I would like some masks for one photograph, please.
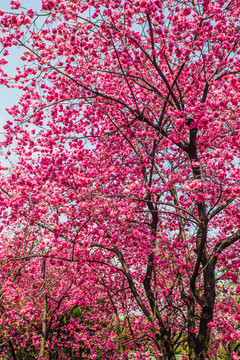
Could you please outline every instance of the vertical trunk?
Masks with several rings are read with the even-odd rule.
[[[166,360],[176,360],[175,354],[174,353],[174,349],[167,335],[160,334],[162,335],[156,334],[156,338],[158,345],[158,350],[160,350],[163,354],[163,359]]]
[[[45,281],[45,274],[46,260],[44,259],[42,266],[42,271],[43,285],[42,290],[43,288],[43,307],[42,322],[41,341],[40,347],[39,358],[41,359],[45,357],[46,340],[47,330],[47,295],[44,293],[45,291],[46,286]]]
[[[15,351],[13,344],[11,340],[8,341],[8,342],[10,350],[12,355],[12,359],[14,360],[18,360],[17,359]]]
[[[42,327],[42,331],[41,342],[39,356],[40,358],[44,358],[46,343],[47,325],[47,298],[46,294],[44,294],[43,301],[43,310]]]
[[[174,355],[174,350],[171,344],[168,344],[167,349],[167,359],[170,360],[176,360],[175,353]]]
[[[156,318],[158,321],[160,329],[159,331],[160,332],[155,335],[158,345],[159,343],[159,348],[161,347],[165,349],[163,349],[164,357],[168,360],[175,360],[174,348],[173,347],[171,340],[171,334],[168,330],[164,324],[160,314],[156,299],[154,296],[151,286],[152,272],[153,274],[154,264],[154,253],[152,252],[149,256],[148,260],[148,264],[145,278],[143,282],[144,287],[147,298],[152,311],[152,313]]]
[[[193,330],[195,330],[195,301],[193,296],[192,295],[189,297],[188,308],[188,335],[189,355],[189,360],[197,360],[196,349],[196,336]]]
[[[157,334],[155,335],[157,342],[158,346],[158,350],[163,354],[163,358],[162,356],[161,359],[168,360],[176,360],[175,353],[174,355],[174,350],[172,345],[168,340],[168,339],[164,341],[164,339],[165,337],[159,334]]]
[[[214,262],[209,260],[209,256],[204,253],[203,258],[203,267],[205,267],[204,274],[204,293],[203,297],[205,305],[202,308],[200,319],[200,323],[198,335],[196,341],[196,350],[199,360],[204,360],[208,357],[207,353],[209,345],[211,329],[208,326],[209,322],[211,322],[213,318],[214,305],[215,299],[215,281],[214,266]]]

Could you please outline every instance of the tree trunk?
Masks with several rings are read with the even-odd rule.
[[[18,360],[17,359],[15,351],[13,344],[11,340],[8,341],[8,342],[10,350],[12,355],[12,359],[14,360]]]
[[[47,330],[47,296],[44,292],[45,292],[45,274],[46,260],[44,260],[42,266],[42,271],[43,285],[42,289],[43,289],[43,308],[42,323],[41,342],[40,347],[39,358],[41,359],[45,357],[46,340]]]
[[[43,311],[42,328],[41,344],[40,346],[39,359],[44,358],[46,343],[47,324],[47,298],[46,294],[44,294],[43,301]]]
[[[215,299],[215,281],[214,266],[214,262],[210,260],[209,256],[204,253],[203,256],[203,266],[205,267],[204,274],[204,295],[203,297],[205,304],[202,308],[199,330],[198,337],[197,335],[196,349],[199,360],[204,360],[208,357],[207,353],[209,345],[211,329],[208,326],[209,322],[211,322],[213,318],[214,305]]]

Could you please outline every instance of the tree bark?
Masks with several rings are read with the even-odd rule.
[[[12,355],[12,359],[14,360],[18,360],[17,359],[15,351],[13,344],[11,340],[8,341],[8,342],[10,350]]]
[[[45,352],[46,342],[47,324],[47,298],[46,294],[44,294],[43,301],[43,311],[42,328],[42,332],[40,348],[39,356],[40,360],[42,358],[44,358]]]
[[[43,294],[43,308],[42,323],[41,342],[40,346],[39,359],[41,359],[45,357],[46,340],[47,330],[47,296],[44,292]],[[44,282],[43,283],[43,291],[45,291],[45,275],[46,259],[44,259],[42,266],[42,277]]]

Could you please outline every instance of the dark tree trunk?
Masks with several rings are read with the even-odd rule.
[[[196,341],[196,352],[199,360],[205,360],[207,357],[207,353],[209,346],[211,329],[207,325],[213,320],[213,316],[215,297],[215,286],[214,261],[210,259],[210,255],[206,255],[204,252],[203,257],[204,279],[204,296],[203,294],[204,305],[203,305],[200,319],[200,323],[198,335]]]
[[[16,354],[15,351],[13,344],[11,340],[8,341],[8,342],[12,357],[13,360],[17,360]]]

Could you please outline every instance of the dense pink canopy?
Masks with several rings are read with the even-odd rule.
[[[132,353],[135,359],[147,359],[152,353],[157,359],[174,360],[178,353],[192,360],[202,360],[228,356],[235,360],[240,358],[239,305],[240,171],[239,167],[240,149],[240,56],[240,5],[237,0],[224,1],[94,0],[87,1],[43,0],[41,12],[21,8],[21,1],[11,1],[12,13],[0,12],[2,55],[0,62],[0,83],[8,87],[17,87],[23,91],[18,103],[10,109],[2,147],[8,150],[7,157],[14,152],[17,161],[11,170],[2,162],[1,189],[1,288],[0,317],[2,352],[16,358],[20,353],[40,359],[128,359]],[[4,71],[11,49],[17,46],[22,49],[21,64],[11,76]]]

